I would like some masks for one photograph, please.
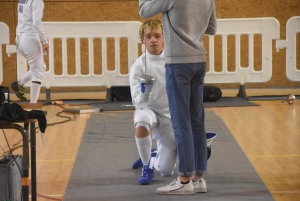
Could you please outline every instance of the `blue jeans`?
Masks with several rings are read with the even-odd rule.
[[[191,176],[195,174],[202,174],[206,173],[207,163],[207,154],[206,135],[204,121],[205,118],[203,102],[203,91],[204,79],[206,71],[206,62],[201,63],[181,64],[166,64],[166,89],[168,97],[171,116],[176,143],[179,162],[178,173],[179,171],[179,176]]]

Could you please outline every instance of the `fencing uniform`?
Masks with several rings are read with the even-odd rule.
[[[171,121],[166,90],[164,52],[159,55],[152,55],[146,52],[146,58],[144,53],[135,62],[131,68],[130,73],[130,86],[133,105],[134,105],[136,109],[134,115],[134,124],[135,128],[142,126],[149,130],[153,139],[157,141],[157,159],[154,163],[154,167],[159,171],[162,176],[168,176],[173,174],[176,158],[176,146]],[[142,93],[139,81],[139,79],[145,72],[145,59],[147,68],[146,73],[154,77],[155,81],[152,88],[151,94],[149,95]]]
[[[46,66],[43,57],[43,49],[41,43],[48,44],[48,40],[46,36],[42,21],[44,6],[43,0],[19,0],[18,7],[18,25],[16,31],[16,39],[17,51],[23,55],[27,59],[30,69],[22,78],[19,82],[23,85],[29,81],[32,81],[31,88],[30,90],[31,94],[30,98],[31,102],[37,102],[38,97],[40,89],[40,84],[42,81],[44,73]]]

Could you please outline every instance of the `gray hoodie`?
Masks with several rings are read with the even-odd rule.
[[[206,53],[203,42],[203,34],[214,35],[216,32],[216,15],[215,11],[214,0],[143,0],[139,0],[139,13],[142,18],[149,18],[159,13],[162,13],[162,20],[163,26],[165,59],[166,63],[197,63],[206,61],[205,55]]]

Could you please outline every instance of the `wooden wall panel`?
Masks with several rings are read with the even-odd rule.
[[[45,4],[44,21],[131,21],[144,21],[138,14],[138,0],[50,0],[44,0]],[[287,20],[291,17],[300,15],[300,0],[285,0],[283,4],[281,0],[216,0],[216,4],[217,18],[244,18],[267,17],[273,17],[277,19],[281,25],[280,30],[280,40],[286,40],[286,31],[285,29]],[[247,84],[247,88],[273,88],[296,87],[300,86],[300,82],[292,82],[287,79],[285,73],[285,48],[276,53],[275,40],[273,43],[273,74],[272,78],[269,82],[256,84]],[[10,39],[12,44],[14,44],[15,32],[15,28],[17,24],[17,14],[16,10],[17,0],[0,0],[0,20],[8,25],[11,31]],[[3,53],[4,60],[3,62],[5,75],[3,85],[8,85],[16,79],[16,58],[14,54],[9,59],[5,53],[5,45]],[[222,88],[238,88],[238,84],[219,84],[218,86]],[[82,92],[82,88],[71,89],[63,88],[53,88],[52,91],[78,90]],[[89,90],[98,90],[103,89],[103,87],[89,87]],[[247,64],[247,57],[243,57],[242,64]],[[297,47],[300,47],[300,41],[298,35]],[[220,63],[221,57],[215,62]],[[257,59],[258,64],[262,62]],[[259,50],[261,47],[254,47]],[[300,57],[296,57],[298,61]],[[160,18],[160,15],[155,16]]]

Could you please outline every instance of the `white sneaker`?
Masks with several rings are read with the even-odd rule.
[[[181,184],[181,182],[179,178],[176,179],[168,185],[163,187],[158,188],[156,191],[156,193],[161,194],[170,194],[175,195],[173,194],[180,195],[190,195],[195,194],[194,186],[191,181],[187,184]]]
[[[203,179],[198,179],[197,181],[193,182],[192,182],[194,186],[195,192],[198,193],[205,193],[207,192],[206,181]]]

